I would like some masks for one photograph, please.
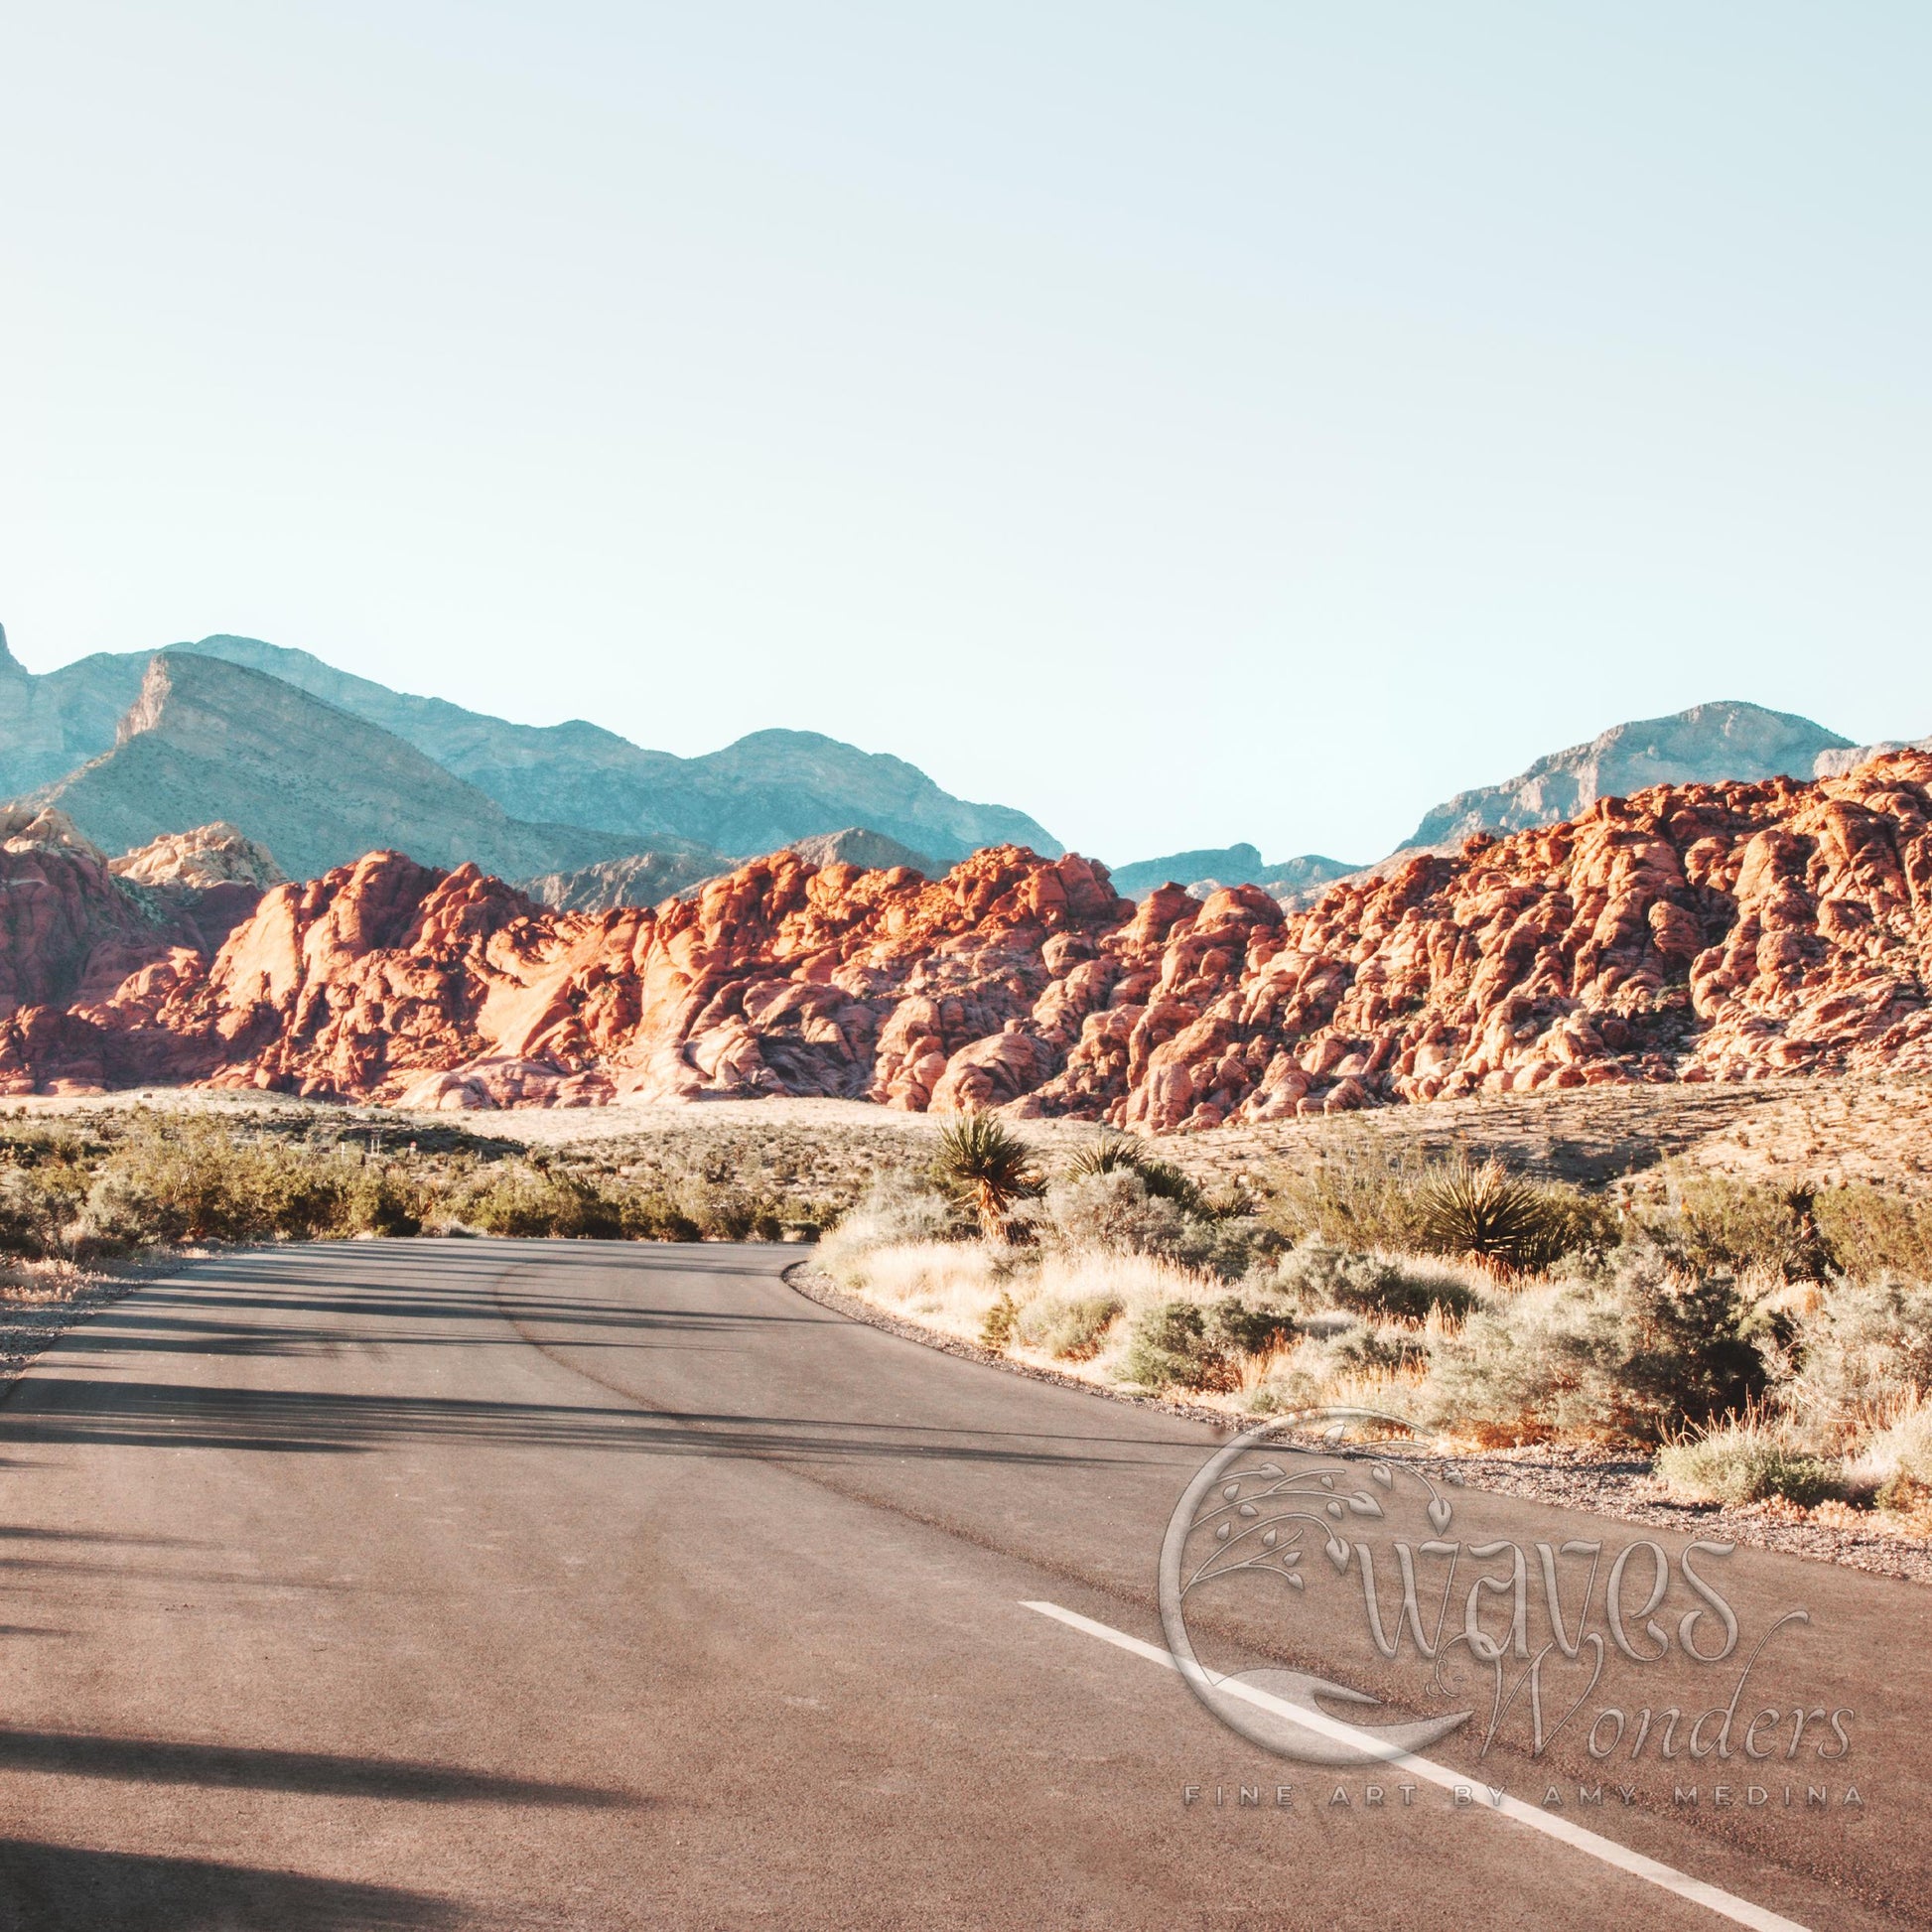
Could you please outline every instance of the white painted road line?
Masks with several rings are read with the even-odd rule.
[[[1230,1678],[1219,1683],[1219,1690],[1358,1748],[1395,1768],[1450,1791],[1458,1787],[1482,1792],[1481,1808],[1559,1841],[1755,1932],[1809,1932],[1801,1924],[1694,1877],[1538,1807],[1506,1795],[1498,1802],[1478,1779],[1414,1754],[1390,1750],[1387,1742],[1320,1712],[1293,1704]],[[1024,1601],[1024,1606],[1177,1673],[1181,1668],[1170,1651],[1048,1601]]]

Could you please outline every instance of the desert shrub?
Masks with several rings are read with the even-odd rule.
[[[1291,1242],[1312,1238],[1339,1249],[1398,1251],[1415,1247],[1417,1168],[1410,1162],[1392,1160],[1377,1150],[1344,1148],[1318,1160],[1313,1169],[1275,1177],[1267,1215]]]
[[[819,1245],[816,1262],[846,1287],[862,1286],[868,1275],[868,1258],[876,1252],[898,1247],[924,1248],[957,1240],[964,1231],[955,1205],[932,1190],[896,1175],[880,1178]]]
[[[1801,1449],[1780,1426],[1755,1413],[1729,1419],[1702,1433],[1673,1441],[1660,1449],[1653,1464],[1654,1472],[1674,1495],[1694,1502],[1748,1503],[1778,1496],[1808,1507],[1846,1494],[1846,1483],[1839,1463]]]
[[[1112,1325],[1125,1311],[1125,1305],[1119,1296],[1106,1294],[1066,1297],[1043,1294],[1033,1300],[1020,1313],[1014,1336],[1024,1345],[1039,1349],[1060,1360],[1087,1360],[1099,1352]]]
[[[1932,1281],[1932,1201],[1889,1194],[1877,1188],[1862,1184],[1820,1191],[1816,1196],[1814,1211],[1818,1231],[1842,1273],[1856,1281],[1870,1281],[1888,1275],[1911,1281]]]
[[[1771,1272],[1788,1281],[1822,1280],[1835,1268],[1835,1257],[1815,1218],[1816,1194],[1807,1186],[1781,1186],[1715,1176],[1696,1176],[1673,1185],[1673,1236],[1692,1269]]]
[[[1116,1166],[1087,1173],[1078,1173],[1051,1183],[1032,1219],[1041,1239],[1066,1252],[1113,1251],[1172,1255],[1185,1242],[1184,1216],[1172,1200],[1151,1195],[1142,1174],[1132,1166]]]
[[[0,1251],[35,1259],[62,1254],[68,1245],[69,1229],[79,1216],[89,1184],[83,1172],[64,1163],[50,1162],[25,1168],[0,1168]]]
[[[1870,1432],[1859,1453],[1847,1460],[1847,1482],[1855,1494],[1867,1496],[1876,1507],[1917,1515],[1932,1505],[1932,1403],[1913,1401],[1894,1413],[1883,1426]]]
[[[98,1169],[87,1195],[79,1230],[82,1241],[103,1246],[139,1246],[162,1242],[263,1239],[275,1235],[303,1238],[331,1231],[342,1223],[344,1198],[355,1171],[351,1164],[336,1156],[276,1142],[244,1141],[217,1122],[188,1119],[144,1126],[120,1144]]]
[[[1868,1284],[1838,1283],[1825,1290],[1811,1309],[1795,1314],[1792,1345],[1777,1365],[1777,1396],[1785,1410],[1843,1430],[1910,1406],[1932,1393],[1932,1289],[1882,1281]]]
[[[1134,1137],[1103,1129],[1097,1140],[1075,1154],[1064,1169],[1067,1179],[1075,1181],[1116,1174],[1132,1174],[1139,1178],[1147,1196],[1172,1202],[1180,1212],[1207,1219],[1220,1210],[1208,1200],[1198,1185],[1176,1166],[1153,1155],[1144,1142]]]
[[[1003,1236],[1018,1206],[1040,1195],[1041,1187],[1032,1148],[995,1115],[979,1113],[956,1118],[941,1132],[933,1173],[942,1190],[976,1215],[987,1238]]]
[[[1232,1283],[1249,1273],[1259,1260],[1280,1251],[1284,1239],[1278,1230],[1253,1215],[1212,1215],[1183,1208],[1173,1197],[1152,1191],[1144,1167],[1127,1164],[1056,1179],[1046,1190],[1040,1204],[1025,1213],[1025,1221],[1041,1241],[1066,1253],[1137,1253],[1164,1257],[1182,1266]],[[1197,1190],[1189,1197],[1201,1204]]]
[[[519,1238],[563,1237],[614,1239],[623,1237],[622,1205],[587,1178],[545,1167],[505,1164],[482,1173],[460,1200],[457,1209],[463,1222],[486,1234]]]
[[[1118,1378],[1153,1390],[1176,1386],[1191,1390],[1224,1389],[1238,1381],[1241,1356],[1265,1354],[1294,1334],[1294,1314],[1284,1307],[1253,1303],[1239,1296],[1225,1296],[1207,1302],[1173,1299],[1152,1305],[1134,1317],[1117,1369]]]
[[[1208,1342],[1204,1314],[1199,1303],[1175,1300],[1155,1305],[1135,1317],[1117,1370],[1120,1379],[1155,1391],[1176,1385],[1191,1390],[1202,1388],[1217,1377],[1224,1363]]]
[[[1557,1282],[1484,1301],[1460,1326],[1441,1325],[1430,1334],[1430,1403],[1442,1424],[1499,1440],[1537,1440],[1556,1435],[1577,1435],[1611,1441],[1651,1442],[1684,1425],[1747,1406],[1763,1387],[1763,1360],[1742,1332],[1748,1311],[1727,1275],[1681,1279],[1654,1248],[1625,1254],[1612,1282]]]
[[[1437,1307],[1454,1315],[1465,1314],[1477,1299],[1472,1287],[1442,1268],[1430,1269],[1330,1246],[1315,1237],[1280,1257],[1265,1280],[1272,1290],[1304,1310],[1335,1309],[1378,1317],[1424,1321]]]
[[[1276,1227],[1258,1216],[1231,1213],[1207,1220],[1186,1217],[1182,1238],[1174,1257],[1186,1265],[1232,1284],[1262,1269],[1287,1247],[1286,1237]]]
[[[703,1231],[699,1223],[686,1213],[677,1201],[660,1191],[625,1189],[619,1196],[619,1214],[622,1234],[626,1239],[681,1242],[694,1242],[703,1239]]]
[[[1766,1384],[1765,1362],[1750,1336],[1752,1307],[1725,1270],[1686,1275],[1672,1266],[1669,1254],[1637,1241],[1619,1253],[1609,1291],[1622,1311],[1632,1348],[1626,1371],[1634,1410],[1661,1430],[1679,1417],[1693,1421],[1745,1408],[1756,1400]]]
[[[1398,1387],[1398,1377],[1413,1376],[1419,1364],[1420,1344],[1414,1334],[1398,1332],[1357,1318],[1342,1316],[1302,1333],[1289,1348],[1275,1355],[1248,1402],[1255,1413],[1280,1413],[1314,1407],[1340,1400],[1368,1400],[1371,1406],[1406,1408],[1412,1390]]]
[[[1577,1250],[1606,1251],[1619,1239],[1616,1212],[1610,1201],[1556,1182],[1538,1182],[1510,1175],[1496,1162],[1427,1164],[1362,1145],[1328,1154],[1311,1170],[1275,1177],[1267,1217],[1297,1244],[1313,1238],[1330,1247],[1357,1252],[1426,1253],[1475,1257],[1507,1273],[1540,1269]]]
[[[425,1212],[424,1190],[403,1174],[386,1166],[374,1165],[358,1169],[343,1192],[340,1209],[343,1232],[394,1237],[414,1236],[422,1230]]]
[[[774,1241],[781,1238],[783,1222],[777,1203],[767,1196],[737,1186],[704,1179],[687,1186],[678,1196],[680,1212],[696,1226],[702,1239],[725,1241]]]
[[[1236,1294],[1215,1299],[1205,1306],[1203,1339],[1209,1348],[1224,1357],[1265,1355],[1281,1346],[1296,1333],[1297,1323],[1293,1311],[1279,1302],[1257,1302]]]

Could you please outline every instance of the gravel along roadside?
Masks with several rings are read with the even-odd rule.
[[[72,1325],[88,1318],[148,1281],[157,1278],[200,1251],[171,1251],[120,1264],[82,1269],[69,1263],[31,1262],[0,1266],[0,1397],[31,1363]]]

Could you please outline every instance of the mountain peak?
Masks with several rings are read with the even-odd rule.
[[[1513,778],[1458,793],[1427,814],[1401,850],[1456,845],[1476,832],[1507,833],[1560,822],[1585,812],[1601,797],[1629,795],[1654,785],[1765,780],[1777,776],[1812,778],[1825,755],[1845,751],[1852,743],[1807,718],[1736,700],[1705,702],[1675,714],[1614,725],[1588,741],[1540,758]]]

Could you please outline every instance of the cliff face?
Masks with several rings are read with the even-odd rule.
[[[867,1097],[900,1108],[1068,1112],[1158,1131],[1482,1091],[1531,1091],[1614,1081],[1752,1078],[1808,1070],[1932,1068],[1932,756],[1901,754],[1820,782],[1668,786],[1598,803],[1581,818],[1342,883],[1298,915],[1255,887],[1121,899],[1103,868],[1009,847],[982,850],[934,883],[905,868],[866,871],[783,852],[742,867],[685,899],[595,915],[551,912],[471,867],[447,874],[380,852],[305,885],[276,887],[213,955],[183,949],[47,1014],[37,1043],[0,1041],[0,1073],[84,1079],[61,1055],[121,1080],[174,1077],[451,1107],[788,1093]]]
[[[292,875],[312,876],[380,845],[403,846],[428,863],[454,864],[469,859],[514,876],[618,855],[621,842],[581,828],[524,824],[400,739],[261,673],[213,659],[170,651],[150,660],[137,698],[118,726],[114,748],[35,795],[32,802],[57,805],[104,850],[127,850],[218,817],[240,827]]]

